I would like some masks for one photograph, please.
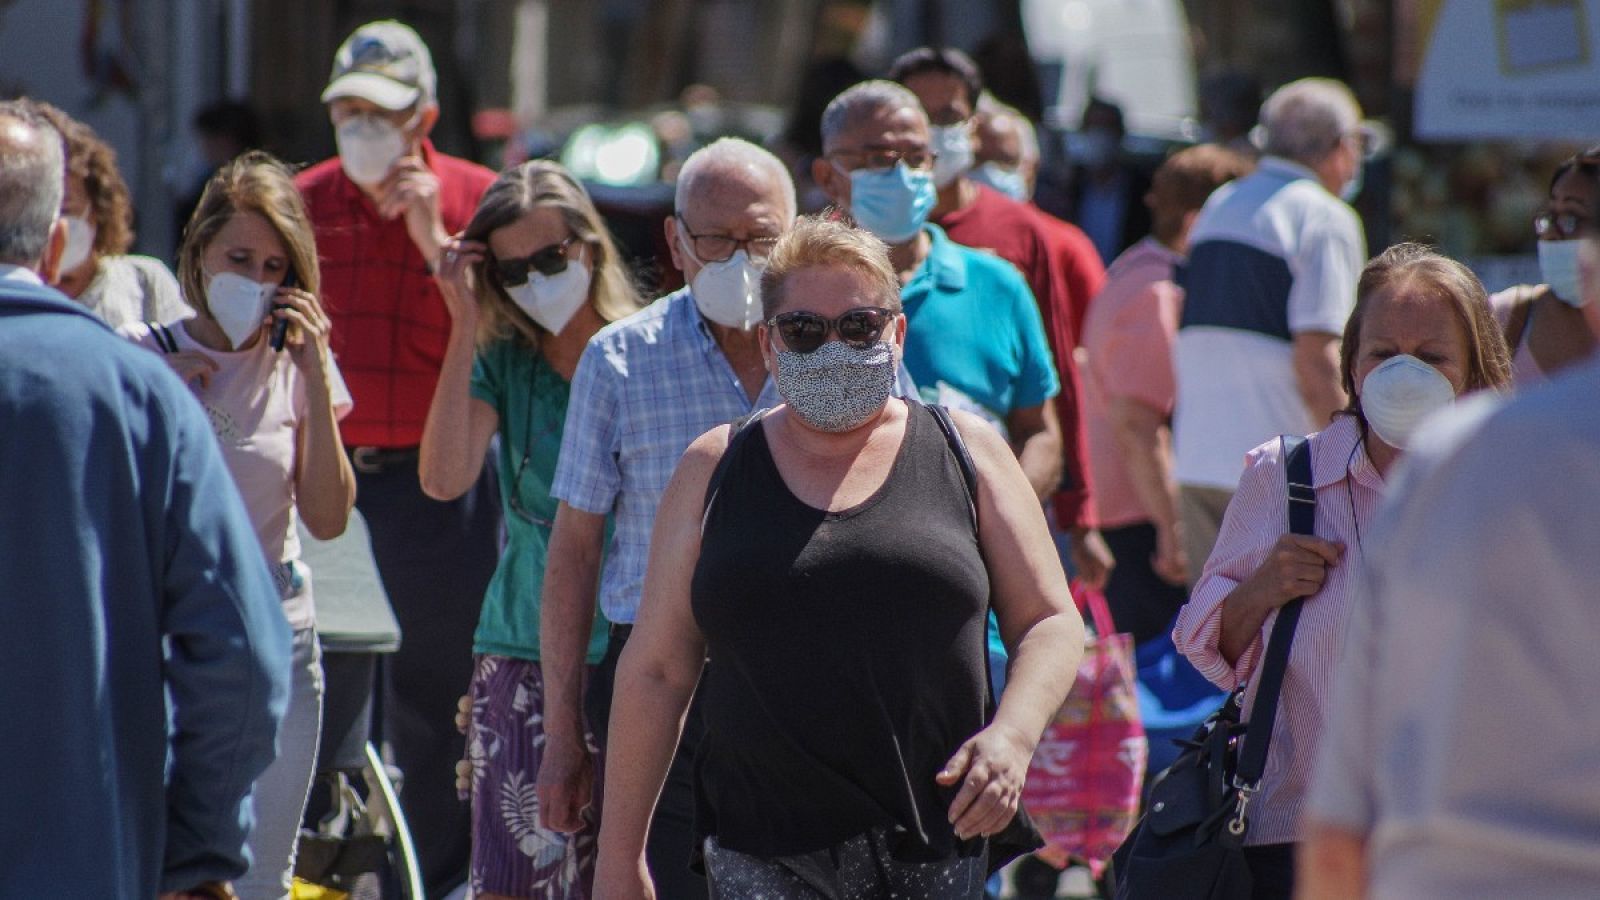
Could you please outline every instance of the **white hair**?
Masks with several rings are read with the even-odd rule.
[[[1341,138],[1358,128],[1362,117],[1360,106],[1348,86],[1338,80],[1323,78],[1304,78],[1280,87],[1264,103],[1261,110],[1263,133],[1262,150],[1267,154],[1286,158],[1310,165],[1318,164],[1337,146]]]
[[[34,265],[41,259],[48,244],[52,227],[57,219],[64,192],[65,158],[62,137],[52,125],[22,102],[0,103],[0,185],[0,263]]]
[[[926,122],[926,115],[916,95],[900,84],[885,80],[869,80],[854,85],[837,95],[825,108],[821,121],[821,135],[825,150],[831,146],[838,135],[869,115],[883,110],[894,111],[910,109]]]
[[[734,170],[752,170],[766,174],[779,188],[786,213],[785,222],[792,221],[797,213],[796,191],[789,170],[774,154],[755,144],[735,137],[723,137],[693,152],[683,164],[677,177],[674,203],[676,212],[682,214],[701,179]]]
[[[1035,126],[1021,111],[1000,101],[986,90],[980,97],[976,110],[979,115],[987,116],[991,124],[1005,123],[1016,130],[1018,136],[1020,162],[1037,164],[1040,159],[1040,151]]]

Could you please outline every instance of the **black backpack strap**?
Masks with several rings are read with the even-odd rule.
[[[145,323],[149,328],[154,339],[164,354],[173,354],[180,351],[174,335],[167,325],[153,321]]]
[[[1296,598],[1280,608],[1271,634],[1235,775],[1235,786],[1252,793],[1257,788],[1263,773],[1278,708],[1279,696],[1304,598]],[[1280,440],[1286,467],[1290,534],[1314,535],[1316,504],[1309,443],[1303,436],[1282,436]]]
[[[975,527],[977,522],[978,475],[975,463],[966,444],[946,407],[932,404],[926,406],[943,433],[957,460],[962,476],[967,488],[969,504]]]
[[[747,438],[753,427],[758,423],[770,412],[770,408],[760,408],[743,419],[733,421],[729,441],[708,482],[704,502],[702,520],[702,534],[715,499],[736,451]]]

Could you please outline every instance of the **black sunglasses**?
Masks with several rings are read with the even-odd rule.
[[[790,350],[803,354],[815,352],[826,342],[830,331],[837,333],[840,340],[857,349],[864,349],[876,342],[896,314],[887,309],[875,307],[859,307],[850,310],[833,319],[808,311],[794,311],[782,313],[768,320],[766,324],[776,330]]]
[[[520,286],[528,281],[531,269],[547,277],[553,276],[565,271],[569,263],[567,248],[578,239],[574,236],[542,248],[523,258],[511,259],[496,259],[494,263],[495,273],[504,287]]]

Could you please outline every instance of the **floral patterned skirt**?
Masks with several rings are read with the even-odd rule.
[[[544,748],[542,670],[537,662],[494,655],[477,655],[469,695],[466,761],[471,768],[467,789],[471,805],[472,835],[470,882],[474,894],[492,893],[533,900],[587,900],[592,897],[603,767],[592,734],[585,739],[597,760],[595,790],[584,830],[570,835],[544,829],[539,822],[536,782]]]

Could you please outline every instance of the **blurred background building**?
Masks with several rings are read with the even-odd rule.
[[[677,163],[703,141],[727,132],[763,140],[803,172],[818,143],[817,120],[828,98],[859,78],[880,73],[897,53],[924,44],[949,44],[976,56],[995,94],[1041,122],[1046,174],[1070,178],[1072,138],[1091,96],[1113,101],[1125,112],[1129,157],[1158,157],[1174,144],[1203,139],[1243,140],[1266,90],[1296,77],[1323,74],[1350,82],[1370,116],[1387,122],[1397,136],[1391,152],[1370,164],[1360,203],[1374,250],[1401,237],[1426,239],[1472,261],[1493,288],[1533,272],[1531,223],[1554,162],[1600,135],[1600,0],[410,0],[0,0],[0,93],[37,95],[86,120],[117,147],[138,207],[139,250],[170,258],[186,201],[212,165],[240,143],[257,143],[293,161],[312,162],[333,153],[332,133],[318,100],[336,46],[356,25],[375,18],[398,17],[419,30],[436,55],[443,115],[434,139],[441,148],[496,166],[531,155],[558,155],[585,174],[630,246],[646,257]]]

